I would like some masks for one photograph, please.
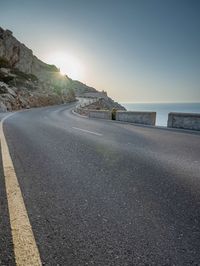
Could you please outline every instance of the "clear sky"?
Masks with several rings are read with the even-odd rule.
[[[111,97],[118,101],[127,102],[200,102],[200,0],[77,0],[0,0],[0,26],[12,30],[14,35],[22,42],[33,50],[34,54],[47,63],[56,63],[64,73],[68,70],[68,74],[100,90],[105,89]],[[65,62],[67,67],[62,69]]]

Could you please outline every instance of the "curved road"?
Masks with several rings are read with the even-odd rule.
[[[115,266],[148,265],[200,265],[200,135],[179,131],[137,126],[120,123],[82,118],[71,113],[73,104],[59,106],[34,109],[16,113],[4,121],[4,132],[21,189],[26,207],[43,264],[48,265],[111,265]],[[14,260],[3,173],[0,169],[0,214],[1,218],[0,225],[0,265],[14,265]]]

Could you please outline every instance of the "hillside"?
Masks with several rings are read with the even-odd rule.
[[[94,88],[88,86],[79,81],[73,80],[70,77],[61,75],[59,69],[54,65],[50,65],[43,62],[36,57],[31,50],[13,36],[12,32],[8,30],[5,30],[0,27],[0,111],[5,111],[20,110],[18,109],[42,106],[58,104],[76,100],[76,96],[98,98],[106,97],[104,92],[99,92]],[[107,100],[111,106],[113,102],[106,94]],[[89,96],[86,94],[92,94],[93,94]]]

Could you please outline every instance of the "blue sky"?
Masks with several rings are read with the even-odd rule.
[[[69,55],[66,59],[71,74],[76,74],[76,78],[100,90],[104,89],[116,100],[124,102],[175,102],[200,101],[200,0],[126,0],[122,1],[116,0],[59,0],[55,1],[41,0],[27,1],[21,0],[0,0],[0,25],[11,30],[18,39],[32,49],[35,55],[46,62],[51,63],[58,53]]]

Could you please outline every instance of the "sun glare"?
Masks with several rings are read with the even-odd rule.
[[[83,67],[79,60],[75,57],[69,54],[60,52],[50,55],[48,58],[48,62],[57,66],[60,70],[61,75],[67,75],[71,78],[75,80],[81,80],[83,77]]]

